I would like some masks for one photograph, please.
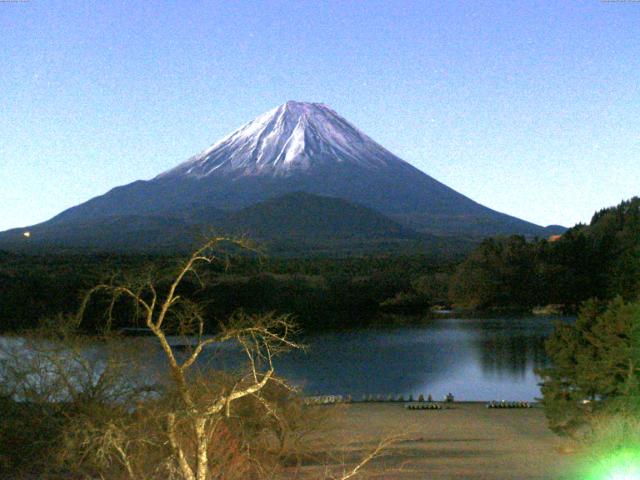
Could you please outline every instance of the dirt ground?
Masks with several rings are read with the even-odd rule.
[[[527,409],[487,409],[482,403],[454,403],[450,408],[441,410],[406,410],[402,404],[376,403],[356,404],[340,406],[319,406],[311,408],[324,409],[336,409],[337,415],[328,414],[328,429],[331,433],[331,443],[324,446],[331,464],[343,464],[345,472],[384,438],[400,435],[396,443],[385,450],[385,454],[367,465],[365,478],[380,479],[439,479],[491,480],[516,479],[520,480],[573,478],[570,473],[576,460],[567,441],[556,436],[547,428],[543,410],[538,407]],[[304,477],[319,478],[323,476],[317,467],[307,466]]]

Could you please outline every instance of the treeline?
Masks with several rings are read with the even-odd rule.
[[[590,298],[611,299],[619,295],[624,299],[631,300],[637,297],[640,290],[640,198],[636,197],[617,206],[601,210],[594,215],[589,225],[580,224],[570,229],[560,237],[529,242],[522,237],[494,238],[483,241],[458,267],[451,281],[449,295],[454,304],[472,309],[528,308],[555,304],[567,311],[576,311],[583,302]]]
[[[188,278],[183,288],[207,304],[208,323],[213,329],[219,320],[240,308],[252,313],[271,311],[293,314],[298,322],[307,329],[366,325],[380,311],[407,313],[423,312],[434,306],[450,306],[475,311],[528,310],[537,306],[555,305],[567,312],[575,312],[583,302],[590,298],[609,300],[619,295],[628,301],[636,298],[640,289],[640,198],[634,198],[617,206],[596,212],[589,225],[577,225],[558,238],[530,241],[520,236],[486,239],[465,258],[383,254],[345,258],[295,258],[240,256],[227,265],[223,262],[209,266],[205,274],[213,277],[206,288],[201,288],[197,278]],[[34,326],[44,317],[76,311],[85,292],[97,283],[109,282],[114,273],[141,281],[152,276],[156,281],[171,274],[184,258],[178,255],[154,255],[78,254],[66,253],[27,255],[0,251],[0,331],[13,331]],[[95,317],[94,324],[100,324],[104,319]]]
[[[420,255],[395,256],[391,255],[335,259],[325,258],[276,258],[238,257],[228,264],[224,261],[209,266],[200,274],[207,276],[207,288],[200,286],[202,278],[188,277],[182,286],[183,292],[206,305],[209,329],[215,329],[218,321],[240,308],[252,314],[270,311],[292,314],[305,329],[358,326],[366,325],[378,311],[408,308],[418,309],[446,300],[447,282],[456,265],[455,261]],[[30,255],[0,252],[0,331],[13,331],[34,327],[42,318],[77,311],[86,291],[98,283],[110,283],[115,275],[142,283],[152,278],[163,288],[163,278],[169,278],[175,269],[184,259],[179,256],[139,255],[84,255],[76,254]],[[93,314],[89,312],[87,326],[104,324],[100,305]],[[125,306],[116,305],[116,318],[132,318]],[[412,292],[410,304],[395,305],[407,292]],[[120,327],[131,326],[128,320],[114,326]]]
[[[95,255],[73,254],[38,255],[18,254],[0,251],[0,331],[13,331],[34,327],[44,318],[49,318],[61,313],[71,313],[76,311],[80,305],[83,293],[99,282],[107,281],[117,272],[136,272],[149,271],[152,264],[156,270],[168,268],[177,261],[173,258],[141,255],[135,256],[101,254]]]

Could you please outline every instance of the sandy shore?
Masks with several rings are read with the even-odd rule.
[[[570,472],[576,461],[573,455],[565,453],[568,447],[566,441],[556,436],[547,428],[543,410],[539,407],[527,409],[486,409],[483,403],[456,403],[444,410],[406,410],[402,404],[374,403],[356,403],[342,406],[319,406],[314,409],[327,409],[328,424],[333,440],[339,448],[326,444],[326,452],[334,450],[333,455],[328,455],[332,464],[343,462],[347,467],[372,449],[384,438],[401,435],[400,439],[367,468],[367,478],[392,479],[461,479],[475,480],[516,479],[521,480],[570,478]],[[306,472],[312,477],[314,468],[309,466]],[[336,416],[329,413],[331,409],[336,409]]]

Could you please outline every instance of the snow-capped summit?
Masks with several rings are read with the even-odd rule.
[[[333,163],[358,165],[367,169],[377,169],[396,162],[404,162],[367,136],[325,104],[289,101],[258,117],[222,139],[207,149],[174,168],[161,174],[157,178],[187,177],[201,178],[216,174],[228,177],[247,176],[272,176],[281,177],[309,170],[313,167],[326,166]]]

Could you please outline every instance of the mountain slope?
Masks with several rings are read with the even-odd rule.
[[[147,181],[138,181],[119,187],[59,214],[40,227],[66,226],[71,230],[78,224],[94,224],[101,219],[129,218],[139,225],[146,216],[158,219],[180,218],[192,225],[195,211],[236,211],[237,215],[224,218],[238,227],[243,223],[241,215],[255,216],[250,209],[240,214],[240,210],[260,202],[294,192],[337,198],[375,210],[413,230],[439,235],[463,237],[479,237],[500,234],[549,235],[545,228],[484,207],[420,171],[382,147],[324,104],[289,102],[260,116],[187,161]],[[272,209],[264,215],[276,216],[280,213]],[[296,210],[288,208],[289,215],[296,214]],[[313,228],[323,228],[317,222]],[[358,224],[352,216],[351,223]]]
[[[364,250],[372,250],[367,245],[375,247],[375,242],[428,243],[432,240],[428,235],[418,233],[368,208],[339,199],[296,192],[267,200],[236,211],[223,211],[206,207],[196,207],[176,213],[172,217],[152,215],[145,216],[123,215],[100,217],[86,221],[79,220],[53,223],[47,222],[29,228],[29,238],[24,236],[25,229],[15,229],[0,234],[0,248],[20,249],[29,248],[65,248],[95,250],[188,250],[209,232],[239,236],[245,235],[253,239],[275,245],[288,244],[297,244],[296,250],[300,253],[339,244],[341,248],[355,242]]]
[[[225,231],[239,234],[246,233],[250,236],[260,239],[289,239],[293,240],[308,239],[351,239],[355,238],[388,239],[419,239],[421,235],[399,224],[368,208],[357,205],[338,198],[324,197],[299,192],[295,192],[262,202],[228,214],[223,223]]]
[[[196,232],[193,224],[180,218],[148,215],[115,215],[108,217],[100,217],[92,219],[79,219],[67,222],[47,222],[26,228],[13,229],[0,233],[0,250],[4,249],[14,251],[32,251],[52,249],[56,250],[91,251],[114,251],[145,250],[154,251],[178,248],[192,241]],[[24,236],[27,231],[30,237]]]

